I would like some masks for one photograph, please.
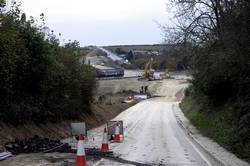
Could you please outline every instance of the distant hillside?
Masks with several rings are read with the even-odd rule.
[[[114,52],[117,48],[119,48],[127,52],[129,52],[131,50],[137,50],[152,51],[157,51],[161,52],[165,49],[169,47],[172,47],[172,45],[168,44],[156,44],[152,45],[119,45],[109,46],[103,47],[110,50]]]
[[[190,45],[186,45],[186,46],[179,44],[154,44],[152,45],[121,45],[105,46],[104,48],[113,52],[125,58],[132,64],[129,67],[141,69],[144,69],[146,63],[149,61],[150,57],[154,57],[154,61],[155,61],[153,68],[157,70],[161,70],[165,69],[172,70],[184,70],[188,68],[189,64],[189,55],[186,50],[191,46]]]

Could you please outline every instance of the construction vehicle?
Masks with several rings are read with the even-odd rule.
[[[166,71],[163,73],[162,74],[156,73],[154,69],[152,69],[152,66],[156,63],[154,59],[154,58],[151,57],[147,63],[146,64],[144,68],[144,72],[143,75],[137,80],[144,80],[148,79],[149,81],[158,80],[167,79],[171,78],[171,76],[167,68]]]
[[[155,73],[155,72],[151,70],[149,76],[148,80],[150,81],[157,80],[162,80],[163,79],[160,73]]]
[[[143,75],[138,79],[140,80],[149,79],[150,75],[152,75],[154,73],[154,69],[153,71],[152,66],[155,62],[153,58],[151,57],[147,63],[145,64],[144,71]]]

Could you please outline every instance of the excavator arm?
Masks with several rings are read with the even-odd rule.
[[[147,63],[145,64],[143,78],[148,78],[150,73],[150,71],[152,68],[152,66],[155,62],[153,58],[151,57]]]

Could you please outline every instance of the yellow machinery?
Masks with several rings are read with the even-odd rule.
[[[153,64],[155,64],[156,63],[154,59],[154,58],[151,57],[147,63],[145,64],[144,71],[143,75],[137,80],[141,80],[147,79],[151,80],[155,80],[154,75],[154,71],[156,70],[152,69]],[[160,74],[160,78],[163,79],[167,79],[171,78],[171,75],[167,69],[166,70],[164,73]]]
[[[151,57],[147,63],[146,64],[144,68],[144,72],[143,75],[138,79],[140,80],[144,79],[148,79],[150,75],[152,75],[153,72],[154,74],[154,69],[153,71],[152,66],[155,62],[153,58]]]
[[[148,78],[150,74],[152,71],[152,66],[155,62],[153,58],[151,57],[150,59],[146,64],[144,68],[144,72],[143,76],[144,78]]]

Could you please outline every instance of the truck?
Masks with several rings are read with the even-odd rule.
[[[149,73],[148,81],[149,79],[149,81],[158,80],[162,80],[162,78],[160,74],[161,73],[155,73],[154,70],[151,70]]]

